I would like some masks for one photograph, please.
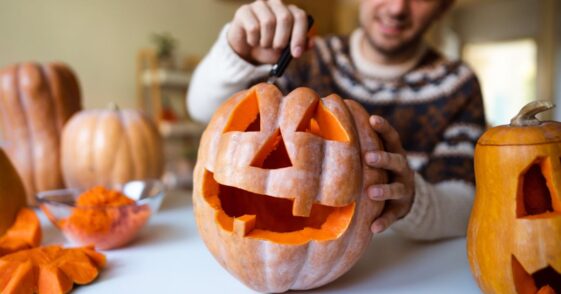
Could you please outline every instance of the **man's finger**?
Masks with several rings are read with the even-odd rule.
[[[283,49],[288,46],[292,30],[294,20],[292,14],[286,6],[278,1],[270,1],[269,5],[271,9],[275,15],[276,21],[276,25],[273,42],[272,44],[274,49]]]
[[[240,20],[246,36],[247,40],[247,44],[253,47],[259,46],[260,33],[260,29],[259,22],[257,18],[252,11],[250,5],[245,5],[237,11],[236,19]]]
[[[404,175],[409,169],[408,164],[406,158],[402,154],[385,152],[386,151],[370,151],[365,154],[365,160],[368,165],[375,168],[380,168],[391,171],[399,175]]]
[[[307,15],[305,11],[293,5],[289,5],[288,7],[293,16],[294,22],[291,39],[291,52],[294,57],[300,57],[304,51],[306,47],[306,42],[308,27]]]
[[[399,182],[393,182],[395,183],[388,184],[372,185],[367,188],[367,194],[369,198],[376,201],[391,200],[398,200],[406,196],[407,194],[406,188],[404,184]]]
[[[404,151],[402,147],[400,137],[398,133],[385,119],[380,116],[372,115],[369,120],[372,127],[377,133],[381,135],[385,147],[389,152],[404,154]]]
[[[259,43],[260,47],[265,48],[270,48],[272,45],[275,32],[276,22],[276,18],[274,14],[268,4],[264,1],[256,1],[252,6],[252,10],[259,22],[260,30],[260,39]]]
[[[394,206],[389,206],[382,214],[382,215],[375,219],[371,226],[371,229],[372,233],[377,234],[382,232],[386,230],[390,225],[396,221],[397,217],[396,211]]]

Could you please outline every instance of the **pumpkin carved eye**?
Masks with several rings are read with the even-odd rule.
[[[233,110],[224,129],[223,133],[235,131],[246,132],[259,132],[261,129],[260,122],[261,124],[258,99],[257,92],[253,91],[247,95]]]
[[[302,120],[297,127],[296,132],[308,132],[327,140],[342,142],[350,142],[349,135],[334,114],[327,109],[321,101],[319,101],[310,106],[304,115]]]
[[[518,218],[529,217],[544,217],[554,212],[561,212],[561,203],[555,189],[550,189],[553,185],[552,180],[552,167],[549,158],[538,158],[520,176],[519,187],[517,195],[517,205],[516,212]]]

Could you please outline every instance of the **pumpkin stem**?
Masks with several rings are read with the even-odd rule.
[[[524,106],[515,117],[511,119],[510,126],[529,126],[538,125],[542,122],[535,116],[540,113],[551,109],[555,107],[555,105],[548,101],[541,100],[537,100],[529,103]]]
[[[114,102],[110,102],[108,106],[109,109],[115,111],[120,111],[120,109],[118,105]]]

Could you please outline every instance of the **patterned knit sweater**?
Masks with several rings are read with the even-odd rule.
[[[447,60],[433,50],[426,47],[421,47],[412,59],[398,66],[383,66],[371,63],[363,57],[359,49],[365,34],[359,29],[350,36],[317,38],[314,49],[292,63],[278,83],[285,93],[301,86],[311,87],[323,97],[333,93],[358,101],[372,114],[377,114],[387,119],[398,131],[410,166],[415,172],[415,197],[409,214],[391,226],[394,231],[414,239],[435,239],[465,235],[468,220],[474,194],[473,156],[475,143],[484,130],[485,122],[480,88],[474,73],[463,62]],[[235,92],[248,87],[257,81],[265,79],[270,66],[254,66],[241,59],[229,46],[226,39],[227,25],[216,43],[195,72],[188,95],[188,105],[191,116],[207,122],[218,105]]]

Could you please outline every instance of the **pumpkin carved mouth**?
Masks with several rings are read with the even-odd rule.
[[[557,272],[552,266],[548,266],[533,273],[528,273],[514,255],[512,255],[512,270],[517,292],[521,294],[548,293],[561,293],[561,273]]]
[[[293,216],[293,199],[280,198],[254,193],[238,188],[219,184],[215,179],[212,172],[205,169],[203,179],[203,196],[208,204],[215,209],[217,221],[223,229],[241,236],[268,240],[278,243],[295,245],[306,243],[313,240],[318,241],[323,241],[335,239],[345,232],[354,216],[355,202],[342,207],[334,207],[313,203],[309,217]]]

